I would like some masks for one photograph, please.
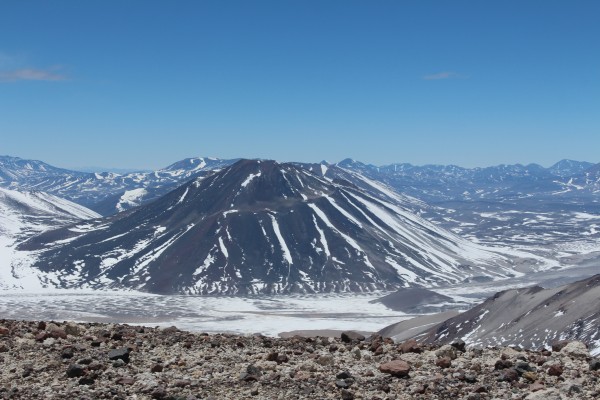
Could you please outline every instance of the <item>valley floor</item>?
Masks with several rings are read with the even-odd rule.
[[[280,332],[310,329],[318,330],[329,329],[338,330],[353,329],[363,331],[376,331],[388,325],[415,316],[386,308],[382,303],[369,303],[387,293],[355,294],[332,294],[244,297],[161,296],[134,292],[92,292],[57,290],[53,292],[36,293],[4,292],[0,297],[0,318],[36,320],[71,320],[85,322],[108,322],[155,326],[176,326],[182,329],[199,332],[226,332],[242,334],[260,333],[269,336],[277,336]]]

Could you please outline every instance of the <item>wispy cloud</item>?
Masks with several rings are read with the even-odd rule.
[[[62,81],[67,80],[67,76],[63,74],[56,72],[56,69],[46,69],[48,70],[32,68],[22,68],[6,71],[0,71],[0,82],[32,81]]]
[[[428,75],[423,76],[424,81],[425,80],[436,80],[451,79],[459,78],[463,77],[459,74],[455,72],[449,71],[445,71],[439,73]]]

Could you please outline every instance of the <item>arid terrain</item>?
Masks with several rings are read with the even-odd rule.
[[[369,338],[350,332],[331,338],[311,338],[295,337],[279,339],[257,335],[247,336],[183,332],[175,328],[153,328],[115,324],[36,322],[1,320],[0,325],[0,398],[10,399],[263,399],[596,399],[600,394],[600,359],[590,357],[585,344],[576,341],[556,343],[552,349],[538,352],[511,348],[466,348],[460,341],[446,346],[421,345],[413,341],[398,343],[377,336]]]

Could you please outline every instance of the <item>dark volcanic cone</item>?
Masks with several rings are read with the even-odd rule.
[[[496,266],[505,260],[483,248],[465,241],[411,214],[400,206],[380,199],[342,180],[329,180],[295,165],[264,161],[243,160],[208,177],[190,182],[152,203],[115,216],[46,233],[27,242],[21,249],[39,251],[36,267],[53,278],[47,283],[62,287],[124,287],[158,293],[225,294],[351,291],[366,291],[414,285],[461,281],[470,276],[504,277],[511,272]]]

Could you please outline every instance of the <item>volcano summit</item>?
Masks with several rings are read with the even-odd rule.
[[[405,286],[437,285],[477,277],[487,279],[503,278],[514,274],[509,261],[503,255],[464,240],[422,219],[382,194],[378,196],[375,188],[367,192],[344,180],[325,178],[297,165],[268,161],[242,160],[209,176],[191,181],[154,202],[110,217],[69,226],[34,237],[20,247],[36,253],[34,267],[41,271],[44,284],[57,287],[127,288],[158,293],[208,294],[304,293],[392,289]]]

